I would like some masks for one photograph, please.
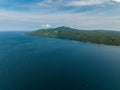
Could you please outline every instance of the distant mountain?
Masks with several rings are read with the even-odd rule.
[[[57,38],[66,39],[80,41],[93,43],[102,44],[111,45],[115,45],[119,46],[120,44],[120,32],[118,31],[101,30],[80,30],[68,27],[65,27],[64,26],[60,27],[47,29],[42,29],[35,31],[26,33],[28,34],[26,35],[29,35],[43,37]]]

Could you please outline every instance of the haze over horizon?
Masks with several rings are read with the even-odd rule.
[[[0,31],[5,31],[14,30],[12,31],[21,30],[35,30],[44,27],[45,27],[46,24],[48,27],[67,26],[76,28],[81,29],[97,29],[116,30],[120,30],[120,0],[0,0]]]

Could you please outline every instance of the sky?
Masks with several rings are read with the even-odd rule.
[[[22,30],[20,31],[27,30],[36,30],[42,28],[49,27],[53,27],[51,28],[62,26],[66,26],[79,29],[86,30],[119,30],[120,32],[120,0],[0,0],[0,31],[16,31]]]

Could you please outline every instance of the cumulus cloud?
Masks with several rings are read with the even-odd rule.
[[[47,24],[44,25],[43,23],[42,28],[49,29],[47,28],[51,28],[51,25]]]

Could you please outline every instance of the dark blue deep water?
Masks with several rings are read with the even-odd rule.
[[[120,90],[120,47],[118,46],[113,46],[101,45],[86,43],[78,42],[67,40],[56,39],[50,38],[41,38],[29,36],[24,35],[24,32],[0,32],[0,90]]]

